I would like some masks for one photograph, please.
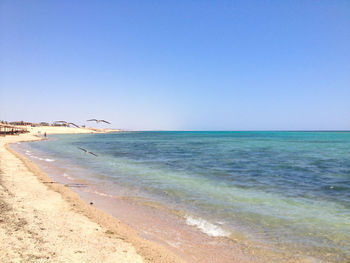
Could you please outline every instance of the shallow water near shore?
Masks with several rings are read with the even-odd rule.
[[[234,239],[239,236],[256,244],[278,251],[283,250],[314,261],[337,262],[350,262],[350,133],[332,132],[125,132],[121,133],[77,135],[53,135],[46,141],[22,143],[13,147],[37,163],[55,179],[64,179],[63,183],[76,182],[85,182],[72,189],[82,193],[85,183],[89,185],[88,189],[103,199],[103,207],[109,208],[108,202],[114,202],[115,198],[130,198],[145,203],[154,203],[180,214],[183,220],[183,224],[197,229],[210,238],[221,238]],[[86,155],[76,147],[83,147],[99,156]]]

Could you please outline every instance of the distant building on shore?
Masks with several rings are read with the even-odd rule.
[[[64,123],[53,123],[51,124],[47,122],[34,123],[30,122],[20,121],[11,121],[13,122],[1,120],[0,123],[1,124],[11,125],[16,126],[29,126],[33,127],[48,126],[61,126],[65,127],[68,125]]]
[[[35,127],[33,126],[38,126],[38,124],[33,123],[29,122],[19,121],[15,121],[13,122],[9,122],[10,125],[21,126],[30,126]]]

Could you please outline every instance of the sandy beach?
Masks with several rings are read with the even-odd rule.
[[[88,204],[66,186],[55,183],[34,164],[9,148],[8,144],[24,141],[40,140],[37,132],[50,134],[55,133],[80,133],[103,132],[102,130],[81,129],[58,127],[38,127],[31,129],[31,133],[15,136],[0,137],[0,262],[136,262],[184,262],[179,257],[157,244],[140,238],[134,230],[112,217]]]
[[[60,126],[40,126],[36,127],[26,126],[27,130],[33,135],[43,135],[44,133],[49,134],[81,134],[96,133],[100,133],[117,132],[121,130],[116,129],[106,129],[86,128],[76,128]]]

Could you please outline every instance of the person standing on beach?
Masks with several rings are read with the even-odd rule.
[[[44,134],[45,139],[47,136],[46,131]]]

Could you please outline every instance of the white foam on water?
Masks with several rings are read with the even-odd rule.
[[[37,157],[37,156],[31,154],[30,151],[26,151],[26,155],[31,156],[33,158],[43,161],[49,162],[53,162],[55,161],[54,159],[46,158]]]
[[[70,174],[64,173],[63,176],[71,180],[73,180],[75,179],[70,176],[68,175]]]
[[[101,192],[95,190],[93,193],[94,193],[101,196],[114,197],[112,195]]]
[[[25,153],[35,159],[41,160],[45,160],[41,158],[32,154],[29,153]]]
[[[95,194],[102,196],[109,196],[106,194],[98,191],[94,191]]]
[[[192,216],[187,215],[185,216],[186,220],[186,223],[191,226],[195,226],[196,227],[204,233],[210,236],[214,237],[218,237],[222,236],[226,237],[230,235],[230,232],[227,231],[222,228],[207,221],[201,218],[195,218]]]

